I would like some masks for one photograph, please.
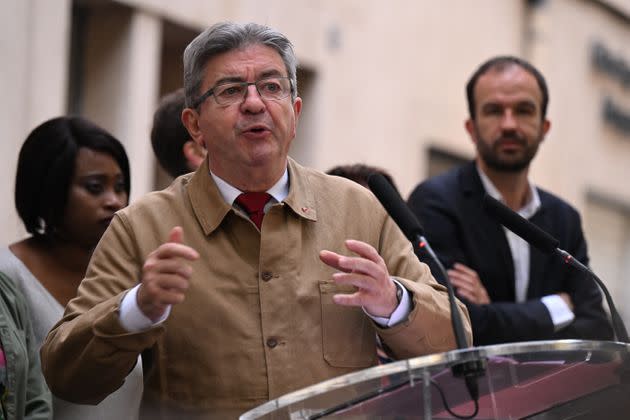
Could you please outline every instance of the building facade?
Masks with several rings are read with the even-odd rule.
[[[13,205],[13,186],[18,150],[31,129],[46,119],[68,113],[84,115],[109,130],[125,143],[132,165],[132,200],[168,182],[154,161],[149,139],[153,112],[161,96],[181,86],[182,49],[203,29],[220,20],[254,21],[276,27],[293,41],[300,63],[298,88],[305,105],[291,154],[304,164],[323,170],[339,164],[360,162],[380,166],[391,172],[404,196],[417,184],[452,160],[472,158],[474,149],[463,127],[467,114],[464,85],[478,64],[496,54],[520,55],[541,69],[549,84],[551,98],[548,113],[553,125],[532,168],[532,180],[574,204],[582,212],[593,268],[609,286],[621,309],[630,299],[630,286],[625,278],[630,274],[630,137],[630,2],[626,0],[492,0],[462,1],[394,0],[386,3],[360,0],[178,0],[1,0],[0,51],[3,95],[0,151],[5,158],[1,185],[0,236],[5,244],[25,235]],[[623,316],[630,321],[630,309]]]

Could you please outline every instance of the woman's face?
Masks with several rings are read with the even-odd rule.
[[[69,188],[67,205],[64,216],[63,224],[59,232],[65,240],[77,243],[78,245],[93,248],[97,244],[113,217],[114,213],[128,204],[128,195],[125,189],[125,181],[123,173],[114,158],[109,154],[84,147],[80,147],[75,162],[75,172]]]

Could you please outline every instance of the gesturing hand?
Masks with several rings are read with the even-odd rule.
[[[320,252],[321,261],[334,268],[341,271],[333,274],[332,278],[336,283],[356,286],[358,290],[351,294],[337,294],[332,297],[336,304],[348,306],[361,306],[372,316],[389,318],[398,305],[396,294],[396,287],[390,277],[384,261],[375,249],[369,244],[355,240],[346,240],[345,244],[348,249],[358,255],[358,257],[345,256],[326,250]]]
[[[183,244],[183,231],[181,227],[177,226],[170,231],[168,241],[149,254],[143,266],[141,285],[137,294],[137,302],[140,309],[148,318],[155,322],[163,315],[169,305],[181,303],[185,298],[192,272],[192,268],[189,262],[196,260],[200,255],[192,248]]]
[[[481,281],[476,271],[475,271],[463,264],[459,263],[455,263],[451,269],[447,270],[448,275],[451,282],[460,296],[475,304],[488,304],[491,302],[486,290]]]

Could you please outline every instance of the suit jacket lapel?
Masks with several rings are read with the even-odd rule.
[[[544,277],[545,268],[549,260],[550,256],[544,254],[536,248],[530,246],[530,266],[527,298],[538,297],[548,294],[544,288],[545,284],[540,279]],[[548,216],[545,205],[545,200],[539,192],[541,199],[541,206],[538,210],[529,220],[543,230],[547,232],[551,231],[551,220]]]
[[[465,198],[463,201],[467,219],[471,224],[470,229],[474,231],[474,237],[480,238],[478,245],[485,258],[495,264],[495,272],[499,272],[502,284],[498,285],[485,284],[486,288],[497,287],[508,291],[511,297],[515,296],[514,271],[512,256],[503,227],[488,216],[483,208],[483,199],[485,191],[474,162],[464,166],[460,176],[460,180]],[[484,243],[490,243],[496,246],[486,247]],[[494,253],[498,249],[498,256]]]

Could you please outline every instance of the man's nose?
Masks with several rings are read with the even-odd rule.
[[[517,127],[517,123],[513,113],[511,109],[506,109],[503,114],[501,121],[501,128],[504,130],[508,131],[513,130]]]
[[[249,85],[247,89],[244,100],[241,105],[242,112],[257,113],[261,112],[265,109],[265,104],[257,89],[255,85]]]

